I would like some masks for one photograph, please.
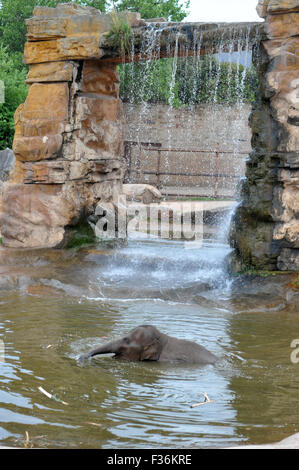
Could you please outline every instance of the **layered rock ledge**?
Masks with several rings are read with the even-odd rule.
[[[250,124],[252,131],[252,151],[247,161],[246,178],[242,185],[241,202],[235,214],[233,230],[231,236],[232,244],[236,249],[239,263],[234,268],[239,269],[250,266],[260,269],[299,270],[299,153],[299,0],[260,0],[257,10],[261,16],[265,18],[265,28],[266,38],[262,38],[254,55],[254,61],[259,74],[259,83],[258,98],[253,108],[250,118]]]

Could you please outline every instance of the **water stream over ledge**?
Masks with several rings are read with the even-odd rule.
[[[0,338],[5,342],[5,362],[0,363],[0,444],[22,448],[27,430],[33,447],[60,448],[194,448],[225,447],[243,442],[260,443],[277,441],[297,431],[299,426],[298,395],[298,366],[290,361],[290,342],[299,335],[299,312],[292,302],[288,303],[274,287],[274,294],[231,290],[232,281],[227,276],[225,259],[230,250],[226,244],[206,240],[201,249],[185,250],[183,242],[131,239],[125,245],[113,246],[108,244],[74,251],[19,251],[0,249],[1,266],[0,299]],[[78,356],[90,348],[144,323],[152,324],[170,335],[196,341],[217,355],[220,361],[214,366],[185,366],[172,364],[120,362],[110,357],[99,357],[83,367],[77,361]],[[207,392],[213,403],[193,409],[189,406],[203,400],[202,392]],[[69,404],[65,405],[45,396],[38,390],[40,386]]]

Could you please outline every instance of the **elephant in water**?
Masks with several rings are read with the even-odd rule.
[[[172,362],[181,362],[193,364],[212,364],[216,362],[217,357],[203,347],[191,341],[178,339],[171,337],[161,332],[153,326],[147,325],[137,327],[121,338],[107,343],[97,348],[90,351],[79,358],[80,361],[94,356],[100,354],[114,353],[116,358],[121,358],[133,361],[149,361]]]

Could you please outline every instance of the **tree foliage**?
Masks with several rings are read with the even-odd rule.
[[[120,0],[112,2],[114,7],[119,10],[126,10],[138,12],[140,13],[142,18],[147,19],[160,17],[164,17],[170,21],[182,21],[188,14],[188,9],[190,4],[189,0],[180,1],[180,0]]]
[[[246,68],[239,64],[235,63],[220,62],[213,56],[203,56],[199,60],[192,57],[178,59],[175,74],[175,81],[173,81],[173,59],[163,59],[150,62],[142,62],[120,66],[120,72],[121,80],[120,93],[122,100],[137,104],[142,102],[163,103],[169,104],[172,96],[172,105],[177,107],[197,105],[203,103],[222,103],[231,105],[241,101],[250,102],[254,101],[258,81],[256,72],[254,68]]]
[[[188,105],[203,103],[224,103],[230,105],[234,104],[240,101],[251,102],[255,100],[255,91],[257,87],[257,77],[256,70],[252,67],[245,67],[240,64],[232,62],[221,62],[213,55],[202,56],[199,61],[192,58],[182,59],[178,61],[176,80],[178,84],[178,97],[181,103]]]
[[[20,53],[11,53],[8,48],[0,44],[0,79],[4,84],[4,103],[0,103],[0,149],[3,149],[7,147],[11,148],[14,134],[14,113],[19,104],[25,101],[27,94],[27,86],[25,82],[27,72],[26,68],[22,65]]]

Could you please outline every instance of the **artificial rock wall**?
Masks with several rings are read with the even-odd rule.
[[[17,161],[10,181],[5,183],[0,206],[0,222],[3,244],[9,247],[58,247],[64,244],[69,230],[93,212],[98,202],[113,202],[122,189],[124,171],[123,150],[123,113],[118,94],[118,77],[115,65],[123,60],[119,50],[111,46],[107,37],[112,25],[111,15],[104,15],[92,7],[82,7],[72,4],[59,4],[56,8],[36,7],[32,18],[27,21],[28,39],[25,47],[24,62],[29,65],[28,83],[30,88],[26,102],[17,109],[15,116],[16,131],[13,147]],[[299,264],[298,251],[299,239],[298,215],[299,211],[298,184],[299,61],[298,44],[299,0],[259,0],[258,12],[265,20],[265,24],[241,25],[241,32],[250,31],[248,41],[252,44],[259,40],[259,45],[255,51],[255,59],[260,77],[259,97],[250,118],[253,150],[247,162],[246,180],[243,185],[242,200],[235,215],[231,241],[236,249],[239,266],[265,269],[298,270]],[[196,35],[202,38],[202,52],[216,50],[220,37],[227,37],[227,47],[238,46],[239,36],[232,34],[239,26],[235,24],[183,24],[163,25],[165,49],[164,54],[168,53],[168,44],[177,37],[183,52]],[[138,14],[130,13],[127,17],[128,22],[138,31],[137,38],[143,38],[145,23]],[[161,23],[153,26],[160,30]]]
[[[118,92],[119,82],[116,65],[129,58],[123,56],[108,34],[115,27],[113,15],[103,14],[95,8],[79,6],[73,3],[59,4],[56,8],[36,7],[32,18],[26,21],[28,32],[23,61],[29,65],[28,83],[29,93],[25,103],[18,108],[15,114],[15,135],[13,147],[17,162],[9,183],[5,183],[0,204],[0,222],[3,244],[9,247],[56,247],[63,246],[72,227],[94,212],[98,202],[113,202],[121,191],[124,172],[123,145],[123,114]],[[239,42],[238,25],[167,23],[163,26],[163,40],[161,44],[161,54],[170,54],[170,45],[179,42],[180,50],[185,51],[188,44],[190,52],[194,53],[191,44],[195,36],[202,37],[202,50],[213,50],[220,38],[227,37],[227,48],[234,39],[236,48]],[[134,29],[134,39],[136,43],[136,61],[141,59],[138,50],[148,26],[138,13],[125,12],[125,19]],[[256,39],[258,24],[250,27],[247,23],[240,26],[241,32],[250,31],[248,42]],[[153,27],[160,31],[161,24],[153,19]]]
[[[250,117],[250,124],[252,131],[252,152],[247,160],[246,177],[242,188],[241,201],[234,218],[231,241],[236,250],[238,261],[236,269],[251,267],[270,270],[299,270],[299,126],[299,0],[260,0],[257,10],[260,16],[265,18],[265,34],[254,54],[260,80],[258,98]]]
[[[98,45],[100,36],[111,28],[110,16],[103,15],[96,9],[79,7],[73,4],[64,4],[55,8],[35,7],[33,18],[27,21],[28,33],[24,59],[29,66],[28,78],[29,92],[25,103],[19,106],[15,114],[15,135],[13,147],[16,158],[16,165],[9,183],[4,188],[2,204],[1,225],[3,244],[10,247],[62,247],[67,238],[68,229],[76,225],[88,215],[93,213],[98,202],[113,201],[121,190],[124,172],[123,151],[123,111],[118,92],[119,79],[115,64],[107,64],[97,59],[102,55]]]

